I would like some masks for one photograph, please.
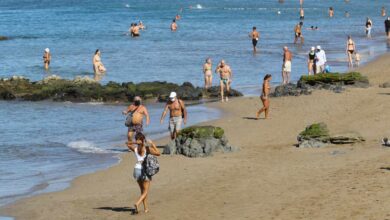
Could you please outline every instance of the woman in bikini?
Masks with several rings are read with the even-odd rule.
[[[205,88],[207,89],[211,87],[212,87],[212,63],[210,58],[207,58],[204,65],[203,64],[203,69],[205,84]]]
[[[265,119],[268,119],[269,107],[270,104],[269,99],[270,90],[271,90],[270,84],[270,80],[272,80],[272,78],[271,74],[266,74],[264,78],[262,90],[262,94],[261,94],[260,98],[263,104],[263,108],[260,109],[256,114],[256,119],[259,119],[261,113],[264,112],[265,112]]]
[[[101,53],[99,49],[98,48],[95,52],[93,59],[93,65],[94,73],[97,74],[105,73],[106,71],[106,69],[101,61]]]
[[[348,62],[349,62],[348,64],[349,68],[353,68],[353,61],[352,57],[354,53],[356,50],[355,42],[353,41],[351,36],[348,36],[348,38],[346,48],[346,52],[348,56]]]
[[[315,55],[315,48],[313,47],[311,47],[311,49],[308,55],[308,75],[311,75],[315,73],[314,67]]]
[[[139,206],[143,203],[144,208],[144,212],[147,213],[148,211],[148,206],[147,202],[150,186],[151,180],[152,182],[152,177],[147,175],[144,170],[143,166],[143,162],[148,154],[156,156],[160,156],[160,153],[155,144],[149,140],[147,142],[145,136],[141,133],[137,133],[135,137],[135,142],[127,142],[128,149],[135,153],[134,154],[136,158],[136,162],[133,173],[133,177],[137,182],[141,191],[141,195],[137,201],[134,205],[134,214],[138,214]]]

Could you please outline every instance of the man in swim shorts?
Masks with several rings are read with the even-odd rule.
[[[252,39],[253,51],[256,52],[256,47],[259,40],[260,35],[258,31],[257,31],[255,26],[254,25],[252,32],[251,31],[250,36]]]
[[[296,44],[298,40],[299,37],[301,41],[301,45],[302,44],[304,43],[304,39],[302,34],[302,30],[303,22],[301,22],[297,24],[294,29],[295,35],[294,44]]]
[[[171,92],[169,98],[169,99],[165,107],[161,117],[160,122],[162,124],[166,114],[167,114],[168,109],[170,113],[169,125],[168,129],[169,129],[171,137],[171,140],[175,140],[177,136],[181,129],[181,126],[182,122],[187,123],[187,111],[185,105],[183,101],[177,98],[177,96],[176,92]]]
[[[282,72],[283,84],[288,84],[290,82],[291,68],[292,54],[289,50],[287,46],[285,46],[283,50],[284,50],[283,61]]]
[[[230,91],[230,86],[232,79],[232,72],[230,66],[227,65],[224,60],[221,60],[216,69],[215,72],[220,75],[220,79],[221,99],[222,102],[227,101],[228,101],[228,95]],[[227,94],[225,99],[224,98],[224,90],[226,86]]]

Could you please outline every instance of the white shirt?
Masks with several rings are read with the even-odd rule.
[[[316,61],[316,65],[322,66],[320,65],[325,65],[326,61],[327,63],[325,51],[321,49],[321,50],[316,53],[315,55]]]

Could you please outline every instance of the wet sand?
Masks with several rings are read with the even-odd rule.
[[[208,106],[220,108],[225,113],[221,119],[205,123],[223,127],[231,143],[241,149],[237,152],[224,154],[220,153],[208,158],[192,159],[177,155],[160,157],[161,172],[155,176],[151,186],[150,203],[150,213],[130,217],[130,209],[140,193],[132,177],[132,171],[135,160],[132,154],[125,154],[121,163],[111,168],[78,178],[73,182],[71,187],[63,191],[45,194],[22,200],[14,204],[0,209],[1,215],[14,216],[18,219],[179,219],[322,219],[390,219],[390,148],[381,147],[380,139],[390,135],[390,88],[378,88],[379,84],[390,80],[390,55],[387,54],[358,70],[368,76],[371,81],[371,87],[366,89],[348,88],[345,92],[338,94],[328,91],[315,91],[311,96],[271,98],[270,120],[251,120],[261,103],[257,97],[232,99],[229,103],[212,103]],[[318,149],[296,149],[296,135],[309,124],[315,122],[326,122],[332,134],[352,131],[360,133],[366,140],[365,144],[334,146]],[[166,139],[158,142],[166,143]]]

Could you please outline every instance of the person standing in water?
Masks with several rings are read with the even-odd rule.
[[[386,16],[386,8],[384,7],[382,7],[381,12],[381,16],[384,17]]]
[[[372,25],[373,25],[372,20],[368,17],[367,17],[365,26],[366,30],[366,37],[369,39],[371,39],[371,35]]]
[[[173,19],[173,20],[170,27],[171,29],[171,31],[175,32],[176,31],[178,27],[175,19]]]
[[[163,124],[163,121],[166,115],[168,110],[169,110],[170,116],[169,122],[169,126],[168,128],[170,132],[171,140],[175,140],[177,136],[181,129],[182,122],[187,123],[187,111],[185,105],[185,103],[181,100],[177,98],[177,96],[176,92],[171,92],[169,96],[169,99],[165,107],[160,120],[160,123]]]
[[[106,71],[106,69],[101,61],[101,53],[99,49],[98,48],[95,52],[93,59],[93,69],[95,74],[99,74],[107,72]]]
[[[256,119],[258,120],[262,112],[266,113],[265,114],[265,119],[268,119],[269,110],[270,100],[269,102],[269,97],[271,89],[270,82],[272,80],[272,76],[270,74],[266,74],[264,78],[264,79],[262,87],[262,93],[260,97],[261,100],[263,104],[263,108],[260,109],[256,114]]]
[[[328,11],[329,17],[332,18],[333,18],[334,14],[334,11],[333,7],[330,7]]]
[[[138,214],[139,210],[139,206],[143,203],[144,209],[144,213],[148,213],[149,210],[147,201],[149,196],[150,184],[152,180],[152,177],[146,174],[144,170],[143,163],[146,158],[148,154],[155,156],[160,156],[160,152],[154,143],[150,140],[146,140],[145,136],[141,133],[137,133],[135,136],[135,142],[127,142],[127,146],[129,150],[133,152],[136,158],[136,163],[134,167],[133,174],[134,179],[136,180],[140,188],[141,194],[139,198],[134,205],[134,210],[133,214]]]
[[[226,64],[224,60],[221,60],[217,67],[215,71],[215,73],[218,73],[220,77],[220,88],[221,100],[222,102],[226,101],[227,103],[228,99],[228,96],[230,91],[230,87],[232,80],[232,71],[229,65]],[[226,97],[224,93],[225,87],[227,92]],[[225,96],[225,100],[224,98]]]
[[[249,34],[252,40],[253,50],[255,53],[256,51],[256,47],[259,40],[260,36],[259,32],[257,31],[255,26],[254,26],[251,33]]]
[[[385,30],[387,38],[388,39],[390,39],[390,16],[385,20],[384,25],[385,23]]]
[[[44,65],[44,69],[47,70],[49,69],[49,67],[51,60],[51,55],[49,47],[48,49],[47,47],[44,51],[43,59]]]
[[[283,84],[288,84],[290,81],[291,69],[292,65],[291,60],[292,62],[292,54],[289,50],[287,46],[286,46],[282,49],[284,50],[283,59],[282,74]]]
[[[301,44],[305,43],[304,42],[304,38],[302,34],[302,30],[303,22],[301,22],[297,24],[294,29],[295,35],[294,44],[296,44],[298,40],[299,37],[301,41]]]
[[[354,41],[353,41],[351,36],[348,36],[348,39],[346,45],[346,52],[348,56],[348,64],[349,68],[353,68],[353,55],[356,50],[356,46]]]
[[[128,137],[128,141],[131,142],[134,134],[141,133],[143,132],[143,119],[146,118],[146,125],[150,125],[150,117],[147,110],[146,106],[142,105],[142,101],[141,97],[137,96],[135,96],[133,101],[134,101],[127,109],[122,112],[122,114],[126,115],[130,113],[131,115],[132,113],[132,119],[131,124],[128,128],[127,137]]]
[[[212,62],[210,58],[207,58],[203,66],[203,70],[205,83],[205,89],[207,89],[212,87]]]
[[[315,57],[315,48],[313,47],[311,47],[311,49],[308,55],[308,75],[311,75],[315,73],[314,69]]]
[[[300,9],[300,20],[304,20],[304,10],[302,6]]]
[[[325,51],[322,49],[320,45],[318,45],[316,49],[317,49],[316,53],[315,54],[315,73],[317,74],[326,72],[325,71],[325,67],[327,60]]]

